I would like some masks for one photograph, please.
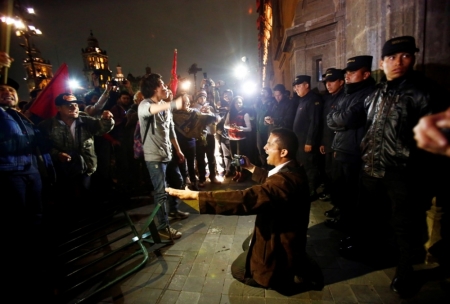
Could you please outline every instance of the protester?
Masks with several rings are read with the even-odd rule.
[[[55,188],[55,199],[57,204],[62,207],[64,205],[70,208],[68,211],[75,209],[82,203],[87,204],[92,203],[92,198],[89,194],[91,179],[91,175],[96,171],[97,165],[97,156],[94,149],[94,136],[100,136],[112,130],[114,125],[113,115],[108,111],[104,111],[101,118],[94,118],[79,110],[78,103],[79,102],[73,94],[67,92],[61,94],[56,97],[55,102],[58,112],[55,117],[42,121],[39,126],[45,137],[50,143],[50,153],[56,168],[57,180]]]
[[[198,200],[198,208],[202,214],[243,215],[256,214],[255,227],[248,247],[248,238],[242,247],[247,248],[231,265],[231,273],[235,279],[245,284],[255,287],[271,288],[285,294],[291,294],[300,288],[323,289],[323,277],[320,268],[306,253],[307,232],[310,212],[309,189],[306,175],[303,168],[298,165],[295,159],[298,146],[296,135],[290,130],[284,129],[273,129],[265,146],[265,150],[267,154],[267,163],[275,167],[270,171],[257,167],[250,163],[248,157],[242,156],[245,161],[242,167],[253,173],[252,179],[259,184],[243,190],[233,190],[214,192],[209,191],[201,192],[169,188],[165,190],[170,194],[185,200]]]
[[[178,209],[178,201],[173,197],[166,194],[164,190],[166,186],[167,169],[168,165],[172,158],[172,148],[174,148],[180,161],[184,161],[185,157],[180,148],[176,137],[172,113],[176,109],[186,109],[186,105],[188,98],[184,95],[179,97],[173,101],[169,102],[163,101],[169,96],[167,87],[159,74],[152,73],[142,78],[140,85],[140,91],[145,99],[140,102],[138,109],[138,115],[141,128],[141,137],[144,138],[145,129],[149,126],[143,147],[146,165],[150,175],[154,190],[153,195],[155,205],[160,207],[156,215],[159,225],[165,226],[158,233],[165,238],[179,239],[183,234],[170,226],[168,215],[175,218],[183,219],[189,216],[189,212],[183,212]],[[167,201],[169,204],[169,211],[166,205]]]

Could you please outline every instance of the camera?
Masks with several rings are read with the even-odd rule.
[[[111,80],[110,83],[112,86],[118,86],[118,82],[115,80]]]
[[[236,153],[231,161],[231,165],[238,167],[239,167],[245,164],[245,160],[242,155],[236,155]]]

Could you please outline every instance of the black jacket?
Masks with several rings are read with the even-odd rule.
[[[292,126],[294,121],[296,108],[297,108],[297,103],[293,100],[286,97],[282,97],[284,98],[279,102],[274,102],[272,108],[268,110],[266,116],[271,116],[275,123],[269,127],[269,133],[272,129],[281,127],[286,128],[292,130]]]
[[[299,143],[299,147],[302,151],[305,145],[310,145],[317,149],[320,146],[321,138],[322,117],[323,103],[322,97],[310,90],[306,95],[300,98],[295,117],[293,128],[293,130],[297,136]]]
[[[367,114],[367,131],[362,141],[361,146],[364,173],[372,177],[383,178],[387,168],[403,168],[425,163],[432,155],[419,150],[414,139],[413,129],[421,117],[431,113],[441,111],[449,106],[448,98],[441,98],[445,94],[431,81],[418,72],[412,71],[402,78],[389,82],[384,79],[377,87],[376,91],[364,101]]]
[[[335,110],[337,106],[341,99],[345,96],[344,91],[343,87],[339,92],[334,95],[329,94],[329,95],[324,96],[323,120],[322,136],[321,145],[324,146],[326,153],[332,152],[332,145],[335,135],[336,131],[335,131],[328,127],[327,122],[327,115],[331,112]]]
[[[365,132],[366,113],[364,107],[364,99],[374,91],[375,87],[375,83],[374,78],[370,77],[362,82],[346,85],[345,88],[345,94],[334,111],[328,114],[327,119],[327,123],[328,127],[336,132],[332,146],[333,150],[338,152],[345,153],[347,158],[360,161],[360,144]]]

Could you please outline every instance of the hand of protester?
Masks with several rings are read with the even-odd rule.
[[[423,117],[420,119],[418,124],[413,129],[414,133],[414,137],[417,142],[418,147],[432,153],[443,155],[450,157],[450,140],[446,138],[442,130],[445,128],[450,129],[450,108],[445,111],[436,114]]]
[[[183,190],[171,188],[169,187],[170,188],[165,188],[165,190],[169,195],[177,197],[180,199],[185,200],[198,200],[198,195],[199,191]]]
[[[10,57],[8,53],[4,52],[0,52],[0,68],[6,67],[9,68],[14,60],[14,59]]]
[[[179,161],[179,163],[184,163],[185,159],[185,157],[183,153],[181,151],[180,149],[180,151],[176,151]]]
[[[101,118],[107,120],[109,120],[113,118],[113,114],[110,111],[106,110],[104,111],[103,112]]]
[[[248,157],[244,155],[242,155],[242,157],[244,160],[245,161],[243,165],[241,165],[241,167],[249,171],[253,172],[255,167],[255,165],[251,163]]]
[[[273,119],[269,116],[266,116],[264,119],[264,123],[266,124],[270,124],[269,125],[274,123]]]
[[[190,103],[189,95],[187,94],[183,94],[181,98],[182,99],[178,98],[174,101],[176,102],[176,106],[177,110],[186,110],[188,107]]]
[[[200,112],[205,113],[211,113],[211,108],[208,104],[207,106],[203,106],[200,108]]]
[[[310,145],[305,145],[304,150],[304,151],[308,153],[312,151],[312,146]]]
[[[111,82],[107,82],[106,85],[105,92],[109,93],[113,88],[114,87],[112,83]]]
[[[70,162],[71,160],[71,156],[69,154],[62,152],[61,151],[58,155],[58,158],[60,162]]]
[[[325,154],[325,146],[321,145],[319,148],[319,150],[321,154]]]

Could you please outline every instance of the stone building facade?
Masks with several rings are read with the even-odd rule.
[[[312,75],[312,88],[325,89],[321,81],[321,75],[328,67],[345,68],[347,58],[359,55],[372,55],[374,59],[372,68],[377,79],[382,76],[378,68],[383,42],[396,36],[409,35],[414,36],[420,51],[417,55],[416,69],[424,71],[430,77],[449,88],[450,78],[446,77],[450,69],[450,0],[433,0],[258,0],[257,4],[259,15],[258,24],[260,32],[259,37],[260,67],[262,84],[272,87],[278,83],[284,83],[288,89],[292,87],[292,79],[299,74]]]

